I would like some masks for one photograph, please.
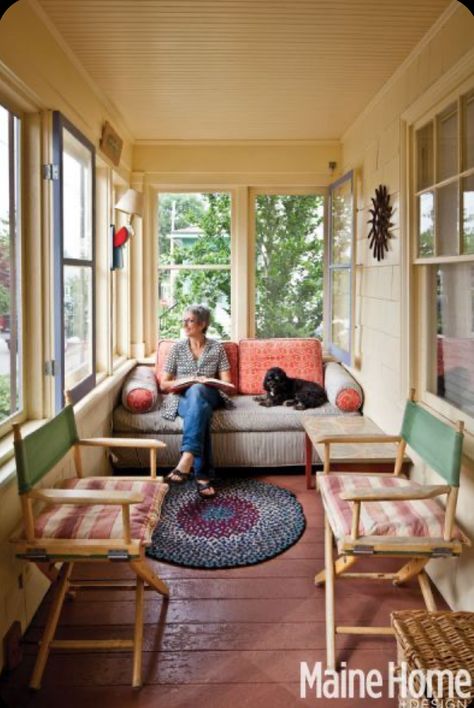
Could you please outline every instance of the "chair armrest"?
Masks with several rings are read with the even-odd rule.
[[[328,435],[322,435],[317,437],[315,441],[317,443],[335,444],[340,443],[360,443],[364,444],[369,443],[400,443],[402,439],[401,436],[380,434],[366,435],[336,434]]]
[[[157,449],[166,447],[165,443],[161,441],[152,439],[132,438],[113,438],[99,437],[101,438],[80,439],[77,444],[82,446],[105,447],[140,447],[148,449]]]
[[[98,504],[103,505],[128,505],[142,502],[144,498],[143,494],[135,492],[100,490],[74,490],[52,489],[45,489],[41,490],[33,490],[28,493],[28,497],[41,501],[54,504],[67,504],[90,505]]]
[[[424,499],[433,498],[440,495],[449,493],[451,487],[447,485],[406,485],[406,486],[395,488],[388,488],[376,490],[368,489],[342,493],[339,497],[346,501],[360,502],[373,501],[383,501],[406,500]]]

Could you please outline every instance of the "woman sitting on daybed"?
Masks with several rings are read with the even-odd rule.
[[[167,475],[166,481],[175,484],[181,484],[189,478],[193,467],[199,495],[204,498],[210,498],[216,496],[212,484],[215,474],[212,464],[210,424],[213,411],[218,407],[231,405],[230,400],[223,391],[200,382],[208,377],[214,377],[228,384],[231,382],[230,367],[223,345],[218,341],[205,337],[210,321],[210,311],[200,304],[186,309],[183,319],[183,327],[186,338],[177,342],[173,347],[166,362],[160,384],[161,389],[165,392],[171,392],[180,380],[195,376],[197,381],[179,393],[169,393],[165,400],[162,410],[163,417],[173,421],[178,414],[183,420],[183,436],[181,448],[181,457],[174,470]]]

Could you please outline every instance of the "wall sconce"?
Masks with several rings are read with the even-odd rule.
[[[123,257],[122,248],[126,243],[130,237],[134,235],[132,220],[135,215],[142,217],[143,213],[143,194],[133,189],[129,188],[122,196],[115,205],[115,209],[123,212],[128,215],[127,224],[116,231],[113,227],[112,237],[113,239],[113,256],[112,269],[123,268]]]

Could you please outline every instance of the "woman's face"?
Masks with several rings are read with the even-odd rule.
[[[187,337],[200,336],[205,328],[205,323],[201,322],[197,319],[196,315],[191,312],[185,312],[182,323],[184,332]]]

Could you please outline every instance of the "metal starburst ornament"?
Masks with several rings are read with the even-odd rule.
[[[388,239],[391,238],[390,229],[394,225],[390,220],[393,208],[390,204],[390,197],[386,186],[379,185],[375,192],[375,197],[370,198],[373,204],[373,208],[369,210],[372,215],[368,222],[371,226],[368,236],[370,240],[369,247],[373,250],[373,254],[377,261],[384,259],[385,251],[388,251]]]

